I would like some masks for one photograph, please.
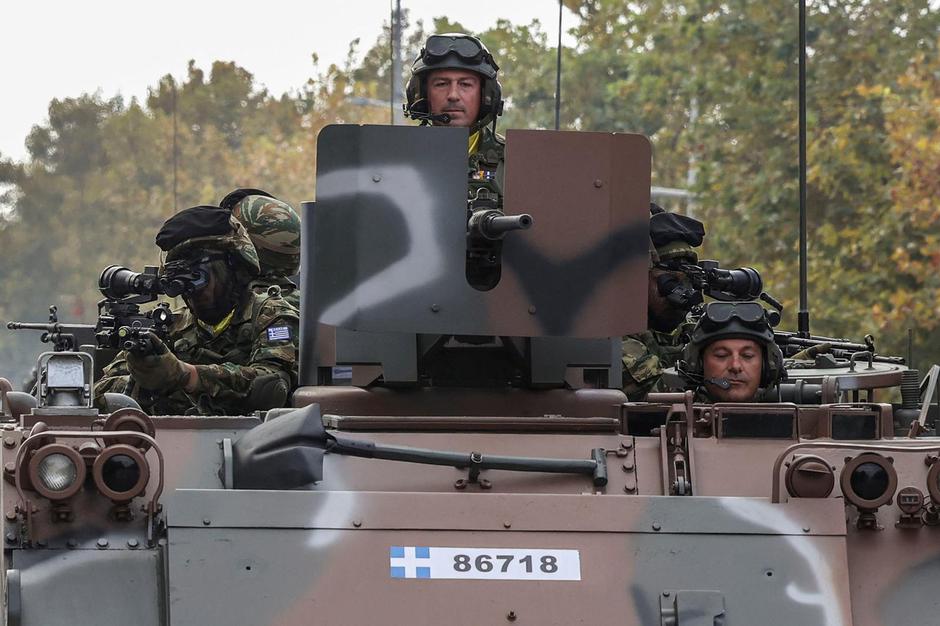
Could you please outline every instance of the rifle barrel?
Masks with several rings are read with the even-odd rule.
[[[7,328],[11,330],[39,330],[53,333],[70,332],[76,330],[94,330],[96,326],[84,324],[41,323],[33,323],[25,322],[11,321],[7,323]]]

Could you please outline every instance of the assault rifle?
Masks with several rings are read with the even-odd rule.
[[[781,350],[785,358],[804,358],[810,360],[814,359],[818,354],[828,354],[837,359],[849,360],[858,353],[870,353],[872,361],[904,365],[906,360],[902,357],[879,355],[875,353],[874,339],[872,335],[866,335],[863,343],[854,342],[844,338],[835,338],[812,335],[808,337],[801,336],[798,332],[776,331],[774,335],[775,342]]]

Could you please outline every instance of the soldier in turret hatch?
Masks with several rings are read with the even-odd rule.
[[[470,198],[477,197],[481,189],[494,196],[498,206],[502,206],[505,140],[495,132],[497,117],[502,114],[503,104],[500,84],[497,78],[499,67],[483,43],[476,37],[459,33],[434,34],[429,37],[412,67],[412,73],[406,87],[407,106],[406,115],[425,124],[465,127],[469,129],[469,162]]]
[[[259,274],[258,255],[242,223],[221,207],[199,206],[183,210],[166,221],[156,237],[156,243],[166,254],[160,274],[189,283],[182,296],[187,306],[175,315],[166,344],[151,332],[152,349],[146,352],[124,351],[118,354],[95,386],[95,402],[101,406],[105,392],[125,393],[136,399],[144,410],[152,414],[243,415],[252,411],[283,407],[297,381],[298,311],[277,293],[255,293],[249,285]]]
[[[650,219],[651,257],[648,288],[648,330],[641,333],[625,336],[622,343],[623,391],[632,402],[642,400],[649,392],[658,390],[664,369],[674,366],[681,355],[685,344],[683,323],[693,306],[703,301],[702,292],[694,287],[686,274],[678,269],[680,264],[697,262],[698,257],[695,249],[702,244],[705,232],[703,224],[691,217],[665,211],[652,202]]]
[[[701,400],[717,402],[751,402],[759,400],[761,390],[774,388],[785,375],[782,353],[774,341],[774,334],[764,309],[758,302],[712,302],[705,306],[704,312],[695,327],[678,368],[680,373],[696,391]]]

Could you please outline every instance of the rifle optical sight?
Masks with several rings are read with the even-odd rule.
[[[99,289],[105,298],[98,303],[98,321],[94,331],[98,348],[144,352],[152,349],[151,332],[164,339],[174,318],[168,303],[162,302],[147,312],[141,312],[140,305],[155,301],[161,293],[172,297],[185,292],[192,284],[187,276],[183,279],[175,279],[160,275],[157,266],[146,266],[143,272],[137,273],[116,264],[104,269],[99,277]]]
[[[99,289],[106,298],[117,300],[136,295],[153,297],[163,294],[174,297],[197,290],[208,281],[205,271],[191,269],[184,261],[174,261],[166,265],[163,275],[159,274],[158,268],[154,266],[146,266],[141,274],[114,264],[104,269],[99,278]]]
[[[697,264],[669,262],[662,262],[655,264],[658,268],[685,273],[690,278],[693,288],[717,300],[731,301],[754,300],[759,298],[763,290],[762,280],[758,271],[749,267],[744,267],[733,269],[724,269],[719,267],[719,262],[712,260],[701,260]]]
[[[703,269],[706,277],[707,285],[706,293],[715,297],[713,292],[718,292],[724,295],[732,296],[734,300],[753,300],[759,297],[763,289],[761,276],[755,269],[748,267],[733,269],[721,269],[715,261],[703,261],[699,264]]]
[[[99,277],[98,288],[106,298],[115,299],[120,299],[130,295],[139,295],[154,296],[164,293],[160,288],[160,282],[157,272],[157,268],[153,266],[147,266],[143,273],[138,273],[124,267],[116,265],[111,265],[103,270]]]

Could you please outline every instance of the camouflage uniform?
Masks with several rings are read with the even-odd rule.
[[[260,295],[278,295],[299,312],[300,306],[300,291],[298,285],[294,281],[287,277],[267,276],[263,276],[252,281],[249,285],[253,292]],[[271,286],[277,286],[278,290],[278,294],[271,294]]]
[[[121,352],[107,368],[95,388],[96,398],[107,392],[125,393],[136,399],[148,413],[159,415],[199,414],[206,415],[241,415],[254,409],[250,400],[252,381],[263,376],[288,377],[291,390],[297,385],[297,366],[298,311],[283,298],[247,292],[229,324],[216,338],[200,326],[187,308],[177,311],[167,344],[179,359],[196,366],[199,378],[199,388],[190,394],[178,389],[169,394],[157,394],[136,385],[128,372],[125,352]],[[275,329],[287,327],[288,339],[269,339],[272,329],[278,338],[286,333]]]
[[[479,129],[479,138],[476,150],[469,155],[468,165],[469,199],[475,198],[479,190],[484,189],[488,192],[497,196],[499,200],[499,206],[502,206],[505,169],[505,139],[496,133],[489,127]]]
[[[684,349],[684,333],[662,333],[648,330],[641,333],[624,336],[622,342],[623,390],[630,401],[642,401],[649,392],[667,391],[661,384],[663,370],[674,366],[681,357]]]
[[[165,347],[159,344],[150,355],[119,353],[95,386],[96,403],[102,409],[104,392],[124,393],[136,399],[150,414],[245,414],[253,410],[283,406],[287,393],[297,385],[298,310],[278,295],[258,294],[249,288],[249,280],[260,272],[258,256],[244,225],[223,208],[202,206],[185,210],[167,220],[157,237],[157,243],[167,254],[163,273],[174,263],[190,263],[186,259],[212,252],[225,252],[228,264],[228,277],[234,279],[233,285],[243,291],[233,293],[231,314],[214,331],[198,320],[187,307],[177,311]],[[137,384],[131,372],[146,372],[147,362],[158,371],[150,389]],[[196,368],[195,390],[187,392],[177,372],[186,372],[189,366]]]
[[[468,200],[477,198],[497,201],[496,206],[501,209],[503,193],[505,140],[495,132],[496,120],[503,112],[502,89],[497,77],[499,68],[484,44],[476,37],[463,33],[443,33],[429,36],[413,64],[411,74],[405,88],[406,100],[405,115],[420,121],[424,125],[429,124],[433,118],[429,109],[427,77],[434,70],[461,70],[476,73],[481,80],[479,110],[476,118],[469,126],[471,145],[468,164]]]
[[[675,366],[682,355],[694,322],[687,319],[671,332],[659,332],[651,330],[622,337],[622,389],[630,401],[642,401],[649,392],[666,391],[661,382],[664,370]],[[655,204],[651,204],[651,242],[655,261],[682,258],[691,263],[698,261],[694,247],[701,245],[705,230],[697,220],[674,214],[669,214]]]

